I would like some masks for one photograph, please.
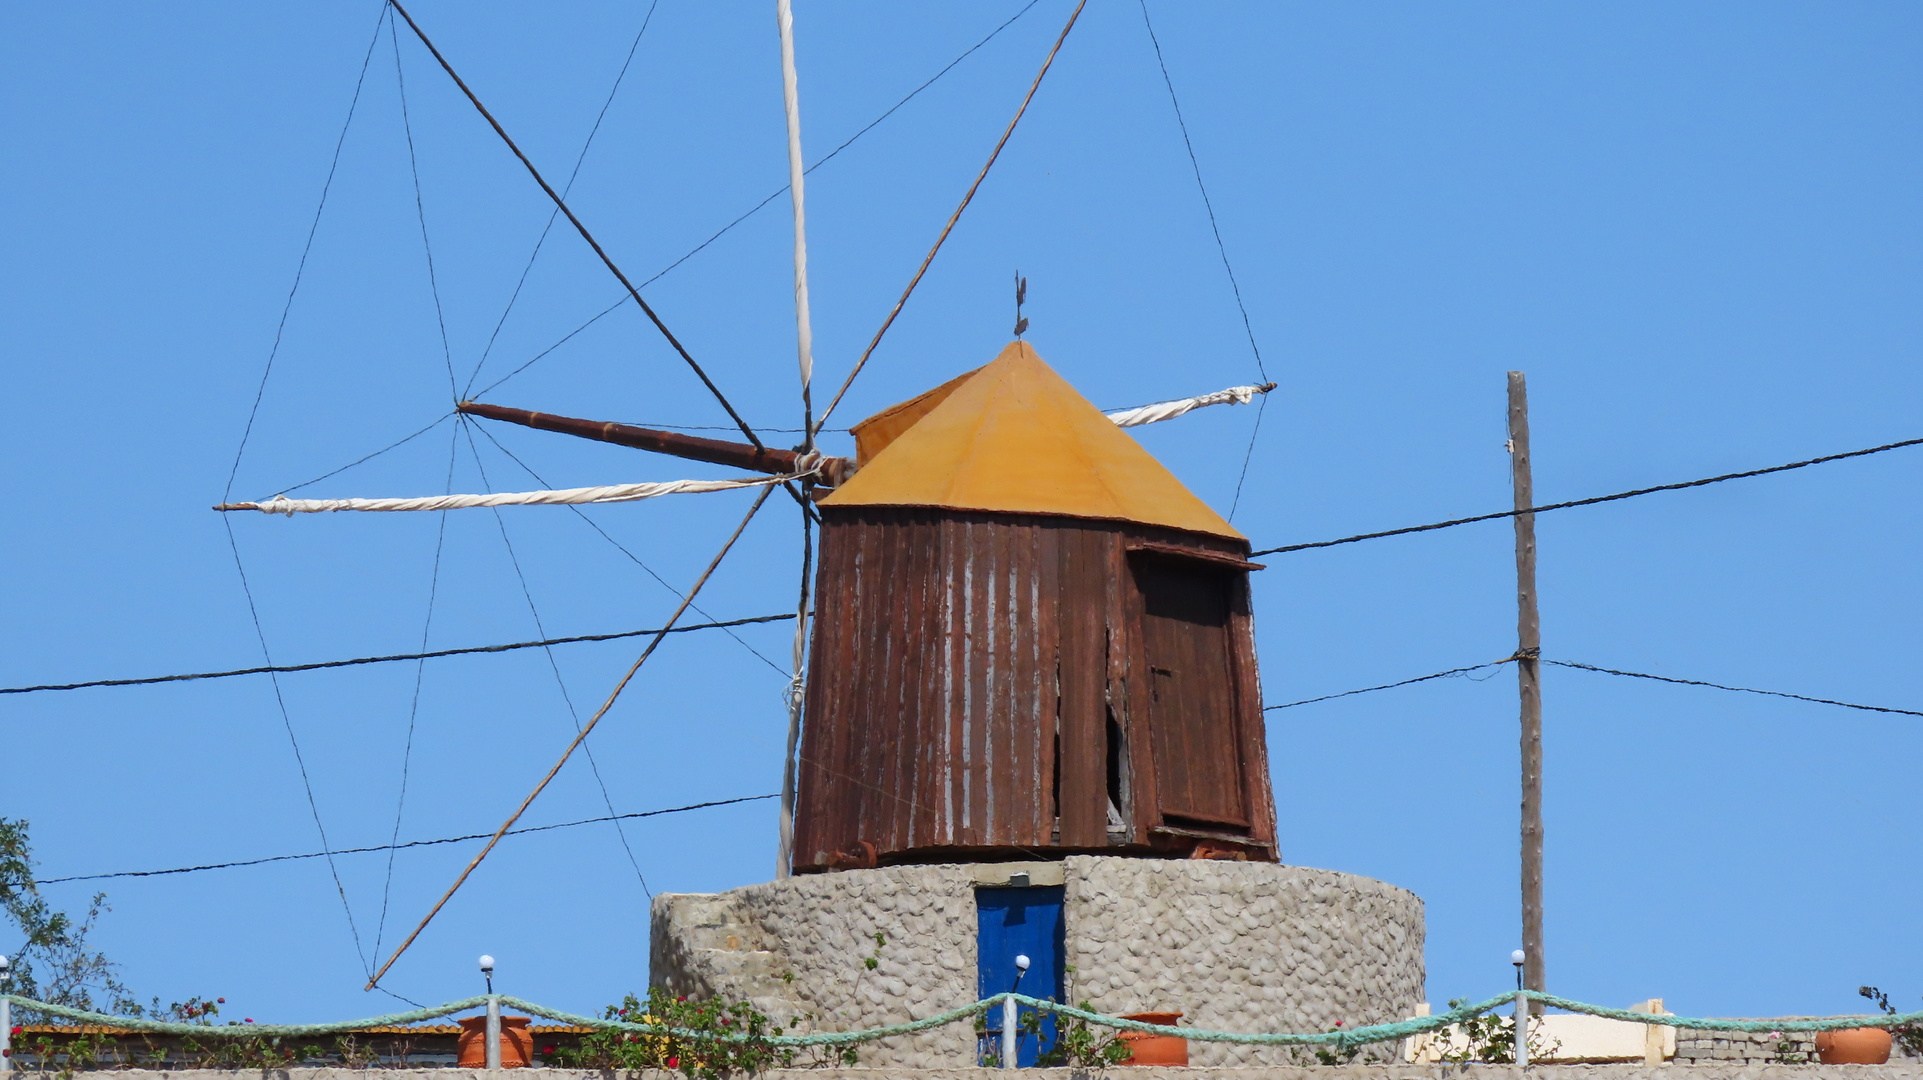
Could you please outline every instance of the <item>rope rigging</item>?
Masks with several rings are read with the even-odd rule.
[[[688,608],[763,505],[773,488],[763,487],[742,520],[691,588],[662,631],[657,633],[612,691],[604,703],[577,735],[554,765],[462,872],[416,928],[369,980],[366,989],[373,989],[384,975],[415,940],[447,902],[544,790],[612,707],[640,669],[653,654],[674,624]]]
[[[651,900],[652,894],[612,802],[610,792],[591,747],[583,745],[583,752],[614,827],[618,839],[646,898]],[[504,515],[496,508],[491,510],[510,563],[538,634],[545,638],[545,627],[520,561],[509,536]],[[548,645],[543,651],[570,719],[577,733],[581,727],[581,721],[552,647]],[[471,425],[463,424],[460,428],[466,436],[473,460],[485,486],[492,487],[472,435]]]
[[[834,149],[808,166],[803,175],[811,174],[884,121],[1031,10],[1041,0],[1031,0],[1028,4],[954,59],[876,118],[858,130]],[[658,272],[640,283],[640,287],[646,287],[676,269],[790,190],[784,184]],[[582,331],[627,302],[629,298],[622,296],[540,353],[471,396],[479,398],[522,372]]]
[[[659,0],[651,0],[640,27],[586,138],[562,191],[563,198],[570,194],[588,153],[627,74],[641,42],[651,24]],[[487,361],[509,316],[514,308],[536,261],[560,213],[558,207],[551,212],[524,265],[507,302],[464,388],[458,396],[464,398],[471,396],[472,389]]]
[[[223,501],[231,496],[283,339],[292,307],[298,293],[338,169],[347,136],[358,109],[371,59],[382,29],[388,22],[387,8],[383,4],[369,40],[315,210],[266,359],[223,492]],[[274,696],[302,783],[303,789],[361,964],[366,967],[366,953],[334,858],[294,726],[276,673],[269,672]],[[232,524],[223,518],[223,526],[250,617],[267,668],[274,667],[271,652]]]
[[[1079,0],[1049,52],[1022,102],[978,175],[965,194],[885,320],[850,372],[815,426],[816,432],[826,423],[904,306],[992,168],[1028,108],[1066,39],[1086,5],[1087,0]]]
[[[570,208],[457,73],[398,0],[388,0],[388,4],[402,17],[444,70],[518,159],[625,289],[636,304],[708,389],[748,440],[759,449],[762,443],[705,371],[670,330]]]
[[[1275,384],[1269,379],[1237,278],[1233,270],[1199,163],[1159,41],[1152,24],[1146,0],[1138,0],[1143,19],[1202,200],[1216,245],[1230,285],[1260,377],[1272,389]],[[1227,520],[1233,523],[1268,402],[1265,396],[1258,409],[1235,488]]]

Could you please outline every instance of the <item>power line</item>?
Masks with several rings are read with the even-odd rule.
[[[1328,547],[1368,540],[1435,530],[1478,522],[1512,518],[1522,514],[1530,514],[1615,501],[1648,494],[1697,487],[1730,480],[1766,475],[1923,444],[1923,437],[1764,468],[1633,490],[1607,495],[1443,521],[1434,523],[1355,535],[1338,539],[1282,546],[1251,552],[1256,556]]]
[[[1777,697],[1864,711],[1923,717],[1923,711],[1862,704],[1771,690],[1734,686],[1705,681],[1680,678],[1608,668],[1577,662],[1540,658],[1542,663],[1615,676],[1635,678],[1674,684]],[[1264,712],[1283,709],[1420,683],[1445,678],[1466,676],[1481,669],[1494,668],[1514,662],[1518,657],[1512,656],[1501,660],[1447,670],[1394,682],[1356,689],[1280,704],[1264,706]]]
[[[273,665],[223,671],[139,678],[99,680],[75,683],[0,688],[0,694],[17,694],[44,691],[60,691],[99,687],[144,685],[261,674],[273,674],[392,662],[413,661],[458,655],[494,653],[575,643],[616,640],[663,632],[656,629],[641,629],[616,633],[572,636],[494,645],[457,648],[407,654],[375,656],[293,665]],[[679,626],[668,629],[667,633],[681,633],[789,620],[793,618],[792,612]]]
[[[1605,668],[1576,662],[1545,659],[1541,662],[1553,665],[1611,675],[1657,681],[1674,684],[1710,688],[1727,691],[1772,696],[1865,711],[1923,717],[1923,711],[1860,704],[1778,691],[1733,686],[1704,681],[1670,677],[1652,674]]]
[[[319,852],[277,856],[158,870],[129,871],[34,880],[34,885],[96,880],[163,876],[326,857],[330,855],[370,853],[455,843],[487,838],[495,834],[490,832],[437,839],[412,841],[395,845],[387,844]],[[599,817],[555,824],[510,830],[506,835],[520,835],[608,822],[652,817],[714,807],[778,798],[779,793],[712,801],[672,808]]]
[[[1465,676],[1469,673],[1486,668],[1494,668],[1511,662],[1516,658],[1510,657],[1501,660],[1463,667],[1454,668],[1439,672],[1380,685],[1350,690],[1287,703],[1264,706],[1263,711],[1272,711],[1420,683],[1443,678]]]

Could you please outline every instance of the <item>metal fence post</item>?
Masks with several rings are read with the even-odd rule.
[[[1515,1061],[1518,1066],[1525,1066],[1529,1065],[1527,1044],[1528,1024],[1530,1012],[1528,998],[1524,992],[1518,991],[1515,1003],[1514,1021],[1515,1027]]]
[[[500,1038],[501,1032],[501,1019],[499,995],[489,994],[487,1005],[486,1044],[486,1069],[491,1070],[499,1070],[501,1066]]]

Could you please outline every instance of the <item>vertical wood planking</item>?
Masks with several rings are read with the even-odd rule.
[[[1238,732],[1242,747],[1245,791],[1250,812],[1252,838],[1266,846],[1270,859],[1279,858],[1272,783],[1268,758],[1259,669],[1254,648],[1251,584],[1248,573],[1241,573],[1232,594],[1231,640],[1236,668],[1235,685]]]
[[[1196,758],[1192,731],[1172,729],[1162,752],[1188,761],[1165,794],[1157,791],[1158,734],[1147,693],[1143,602],[1126,544],[1139,539],[1235,554],[1246,546],[1108,523],[902,507],[826,512],[796,828],[797,868],[821,870],[822,855],[861,854],[860,841],[873,843],[881,857],[970,857],[939,849],[1100,850],[1107,845],[1106,723],[1111,707],[1126,743],[1128,849],[1185,842],[1153,831],[1170,799],[1191,807],[1239,788],[1252,841],[1270,849],[1275,832],[1245,584],[1235,577],[1220,648],[1176,639],[1180,670],[1225,665],[1225,676],[1185,690],[1201,713],[1232,716],[1235,765]]]
[[[1087,528],[1061,528],[1057,564],[1061,627],[1060,634],[1062,754],[1062,845],[1070,847],[1097,847],[1106,843],[1107,772],[1105,603],[1100,575],[1101,534]]]

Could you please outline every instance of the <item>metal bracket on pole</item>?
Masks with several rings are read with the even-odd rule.
[[[501,1033],[501,1019],[499,995],[489,994],[487,1004],[486,1041],[486,1068],[491,1071],[501,1069],[500,1037]]]

